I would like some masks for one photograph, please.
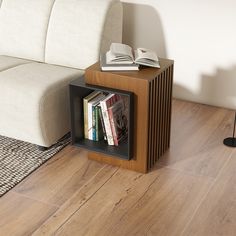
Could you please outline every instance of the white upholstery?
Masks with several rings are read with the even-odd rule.
[[[70,67],[84,69],[98,60],[100,52],[107,50],[112,42],[121,42],[122,38],[122,6],[120,2],[115,0],[35,0],[2,0],[2,4],[0,10],[0,55],[5,55],[17,57]]]
[[[121,39],[120,29],[122,27],[117,24],[118,29],[115,29],[111,27],[104,28],[106,20],[110,10],[114,13],[111,8],[115,7],[117,10],[117,5],[121,3],[115,3],[114,1],[102,0],[89,0],[91,1],[83,0],[56,0],[51,15],[48,30],[46,46],[46,54],[45,62],[55,64],[84,69],[97,61],[99,57],[103,34],[109,35],[111,34],[114,38],[113,31],[119,30],[118,31],[119,35],[118,41],[122,40]],[[121,15],[120,10],[117,14]],[[105,28],[107,32],[103,32]]]
[[[3,0],[0,11],[0,55],[5,55],[40,61],[44,61],[45,43],[46,36],[48,24],[49,19],[54,0]]]
[[[6,70],[14,67],[20,65],[25,64],[30,62],[30,61],[22,59],[6,56],[0,56],[0,72],[4,70]]]
[[[0,135],[22,140],[46,147],[50,146],[70,131],[68,98],[69,82],[83,74],[85,68],[98,60],[100,52],[108,49],[111,42],[121,42],[122,36],[122,8],[121,3],[115,0],[0,0],[0,123]]]
[[[61,137],[70,131],[69,120],[69,113],[68,82],[82,75],[84,71],[64,67],[32,62],[31,63],[20,65],[8,70],[2,71],[0,74],[0,86],[1,90],[0,109],[0,134],[5,136],[12,137],[33,143],[43,146],[49,146],[57,141]]]

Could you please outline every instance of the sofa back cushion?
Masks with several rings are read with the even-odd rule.
[[[0,55],[12,56],[27,59],[75,68],[84,69],[98,60],[101,48],[104,50],[109,48],[111,42],[120,42],[122,37],[122,4],[117,0],[0,0],[0,23]]]
[[[111,1],[105,0],[56,0],[53,7],[50,19],[47,36],[45,59],[47,63],[62,65],[83,69],[95,62],[96,62],[99,57],[99,52],[101,47],[101,43],[104,36],[104,28],[108,13],[110,9],[115,3],[111,4]]]
[[[50,15],[54,0],[1,0],[0,9],[0,55],[12,56],[39,61],[44,61],[45,42],[47,31],[48,23]]]

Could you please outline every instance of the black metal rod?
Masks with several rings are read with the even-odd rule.
[[[233,134],[233,138],[235,138],[235,133],[236,119],[236,113],[235,111],[235,116],[234,125]]]

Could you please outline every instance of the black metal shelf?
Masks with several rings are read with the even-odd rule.
[[[119,158],[123,159],[128,160],[132,159],[133,153],[133,139],[134,109],[134,95],[132,92],[120,90],[112,89],[104,87],[90,85],[85,83],[84,76],[83,76],[75,80],[70,83],[70,104],[72,139],[72,144],[79,147],[84,148],[88,150],[105,154]],[[84,138],[84,133],[83,98],[94,91],[101,91],[105,92],[118,94],[122,96],[126,96],[128,99],[128,104],[129,108],[128,115],[128,139],[117,146],[112,146],[108,145],[105,141],[92,141]]]

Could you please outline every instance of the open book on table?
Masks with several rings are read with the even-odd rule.
[[[110,49],[106,54],[106,63],[115,65],[115,64],[119,65],[120,64],[124,65],[127,64],[127,65],[134,64],[142,65],[152,67],[160,68],[159,60],[155,52],[149,49],[142,48],[138,48],[133,52],[132,48],[129,46],[124,44],[118,43],[112,43]]]

